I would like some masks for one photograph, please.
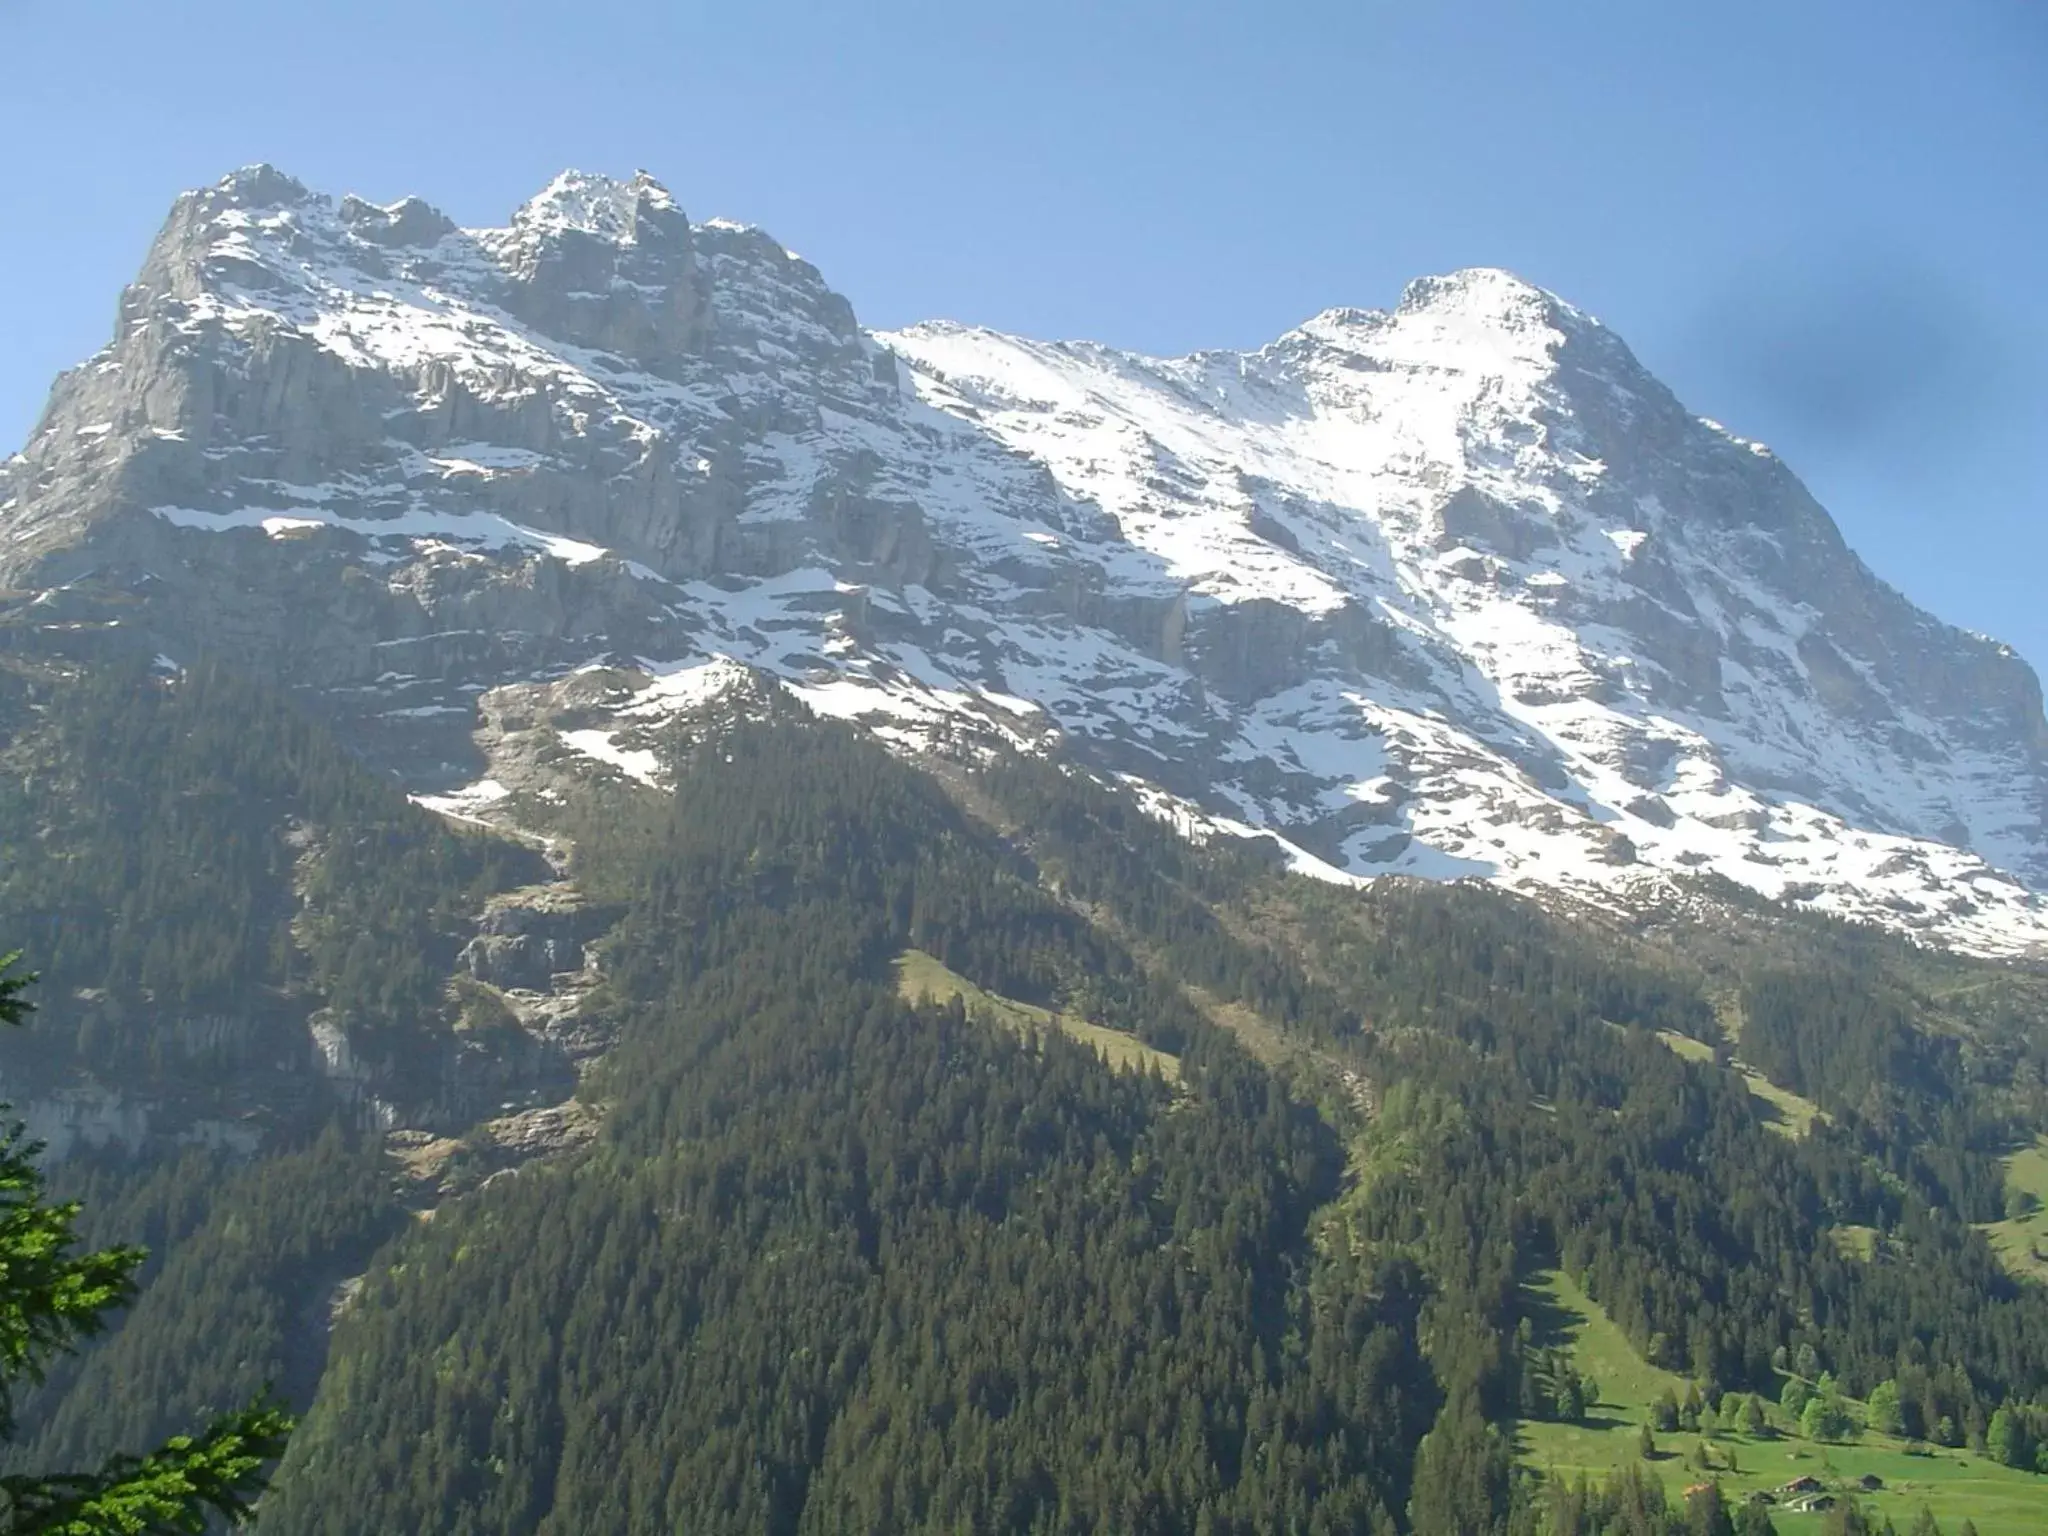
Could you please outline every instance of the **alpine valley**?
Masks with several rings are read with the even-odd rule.
[[[1162,359],[939,322],[873,333],[815,269],[754,227],[690,220],[656,181],[564,173],[498,228],[464,230],[426,203],[331,199],[261,165],[179,198],[98,354],[59,379],[30,442],[0,466],[0,940],[40,973],[35,1026],[4,1044],[0,1081],[98,1241],[147,1240],[150,1279],[121,1324],[16,1405],[22,1466],[134,1449],[272,1380],[305,1412],[260,1527],[295,1532],[1661,1532],[1822,1528],[1749,1496],[1806,1475],[1906,1527],[1922,1503],[1992,1536],[2042,1529],[2048,1455],[2048,725],[2036,676],[2008,647],[1935,621],[1873,575],[1779,458],[1684,408],[1597,319],[1499,269],[1416,279],[1389,310],[1330,309],[1257,350]]]

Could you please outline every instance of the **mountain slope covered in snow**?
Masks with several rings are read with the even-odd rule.
[[[1502,271],[1474,270],[1414,282],[1391,311],[1330,310],[1259,350],[1166,360],[936,323],[871,335],[816,271],[756,229],[690,221],[656,182],[564,174],[499,229],[461,230],[423,202],[334,201],[259,167],[181,199],[123,305],[111,345],[60,381],[32,442],[0,468],[0,572],[17,624],[146,645],[175,663],[209,651],[262,659],[432,803],[490,820],[565,771],[661,778],[661,725],[753,671],[911,751],[1063,746],[1196,834],[1269,832],[1296,866],[1334,879],[1471,875],[1608,902],[1668,899],[1683,876],[1715,873],[1763,893],[1993,953],[2048,948],[2048,735],[2034,674],[2006,648],[1937,623],[1870,574],[1790,471],[1766,450],[1689,414],[1597,320]]]

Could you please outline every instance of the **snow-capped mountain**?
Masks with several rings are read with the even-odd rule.
[[[106,628],[180,662],[208,650],[273,666],[438,806],[486,817],[535,752],[658,780],[658,725],[741,677],[772,675],[823,713],[862,721],[905,750],[1063,741],[1195,834],[1269,832],[1295,866],[1332,878],[1472,875],[1604,900],[1659,898],[1693,872],[1987,952],[2048,949],[2048,735],[2035,676],[2008,648],[1937,623],[1869,573],[1789,470],[1765,449],[1689,414],[1598,321],[1504,272],[1479,269],[1413,282],[1391,311],[1330,310],[1258,351],[1162,360],[939,323],[869,334],[814,269],[753,228],[689,221],[656,182],[564,174],[499,229],[462,230],[423,202],[332,201],[265,167],[180,198],[100,354],[62,378],[27,449],[0,467],[0,585],[18,589],[16,624]]]

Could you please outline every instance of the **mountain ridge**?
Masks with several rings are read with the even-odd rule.
[[[114,343],[61,380],[27,450],[0,465],[0,580],[27,593],[18,622],[125,626],[174,662],[212,651],[262,658],[419,795],[447,799],[509,776],[476,734],[492,709],[556,708],[581,668],[638,678],[612,709],[591,688],[553,740],[590,767],[648,751],[706,663],[741,663],[911,752],[1058,740],[1198,835],[1272,835],[1295,866],[1335,879],[1469,875],[1611,903],[1667,900],[1673,881],[1711,871],[1769,895],[1989,953],[2048,949],[2048,739],[2037,680],[2011,650],[1938,624],[1868,572],[1794,475],[1767,450],[1689,413],[1597,319],[1498,268],[1416,279],[1391,310],[1328,309],[1259,349],[1156,360],[1090,343],[1039,343],[945,321],[870,333],[815,269],[751,226],[690,221],[660,182],[563,173],[499,229],[463,230],[421,200],[326,199],[266,166],[181,198],[126,298]]]

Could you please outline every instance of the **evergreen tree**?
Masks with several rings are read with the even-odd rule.
[[[2028,1465],[2030,1461],[2023,1422],[2006,1406],[2001,1406],[1991,1415],[1985,1436],[1985,1453],[2001,1465],[2019,1467]]]
[[[1711,1481],[1687,1497],[1685,1517],[1687,1536],[1735,1536],[1735,1525],[1726,1505],[1719,1481]]]
[[[1417,1451],[1410,1521],[1417,1533],[1474,1536],[1505,1530],[1504,1519],[1508,1511],[1511,1452],[1503,1436],[1481,1417],[1471,1403],[1448,1405]]]
[[[199,1434],[175,1436],[147,1455],[110,1457],[96,1471],[0,1477],[0,1533],[49,1533],[53,1536],[138,1536],[154,1532],[203,1532],[214,1516],[239,1522],[250,1513],[267,1465],[281,1454],[293,1424],[281,1409],[263,1402],[217,1418]],[[48,1202],[34,1156],[37,1149],[17,1125],[0,1136],[0,1436],[13,1436],[16,1384],[40,1381],[53,1359],[104,1328],[106,1314],[130,1301],[144,1253],[135,1247],[76,1252],[77,1205]],[[17,970],[19,955],[0,956],[0,1025],[22,1025],[31,1009],[21,994],[32,978]]]
[[[1741,1412],[1741,1427],[1744,1433],[1752,1437],[1762,1436],[1767,1427],[1767,1418],[1760,1398],[1755,1393],[1749,1393],[1744,1399]]]
[[[1558,1419],[1565,1422],[1579,1422],[1584,1416],[1584,1405],[1582,1400],[1580,1383],[1575,1377],[1568,1375],[1559,1384],[1555,1397],[1556,1413]]]
[[[1808,1401],[1802,1413],[1800,1423],[1801,1431],[1807,1438],[1820,1442],[1837,1441],[1851,1437],[1855,1424],[1838,1396],[1829,1394],[1815,1396]]]
[[[1652,1423],[1657,1431],[1667,1433],[1680,1429],[1681,1411],[1675,1393],[1668,1386],[1654,1402],[1652,1410]]]

